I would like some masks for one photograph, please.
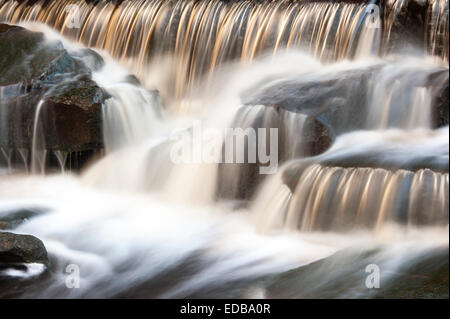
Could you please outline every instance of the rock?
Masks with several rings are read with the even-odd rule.
[[[316,132],[318,136],[313,135],[308,138],[315,141],[325,134],[330,141],[339,134],[361,128],[365,125],[367,116],[367,108],[365,107],[367,99],[367,84],[374,72],[373,68],[363,69],[363,70],[340,72],[324,76],[314,75],[305,75],[301,77],[270,81],[262,86],[253,88],[242,95],[242,102],[247,105],[265,105],[291,112],[303,114],[315,120]],[[319,151],[323,152],[326,148]]]
[[[399,271],[393,274],[391,281],[384,287],[379,287],[381,288],[374,298],[395,299],[403,298],[410,299],[449,299],[449,255],[448,248],[437,251],[417,262],[406,265]]]
[[[323,125],[321,122],[316,119],[312,119],[307,124],[304,130],[303,134],[302,139],[303,156],[315,156],[324,153],[331,145],[335,137],[330,131],[327,126]]]
[[[408,0],[400,2],[394,2],[386,0],[381,0],[383,25],[386,36],[389,32],[389,40],[386,44],[385,51],[390,52],[401,50],[406,46],[423,49],[424,51],[425,47],[426,24],[427,6],[426,1]]]
[[[103,147],[102,118],[101,106],[108,97],[107,93],[92,80],[92,71],[101,68],[104,62],[100,56],[92,50],[84,49],[69,51],[58,41],[47,41],[42,33],[31,32],[21,27],[0,24],[0,67],[2,71],[0,75],[0,116],[2,123],[8,123],[0,126],[0,147],[11,150],[31,149],[35,128],[40,141],[43,141],[45,149],[70,153],[77,152],[90,152],[99,150]],[[38,104],[40,109],[38,116],[38,126],[35,122]]]
[[[42,241],[35,237],[30,235],[24,235],[5,232],[0,232],[0,264],[17,263],[40,263],[48,265],[49,261],[46,249]]]
[[[48,67],[50,62],[59,56],[62,52],[61,48],[52,48],[48,46],[42,45],[44,41],[44,35],[41,33],[30,32],[21,27],[8,25],[4,24],[0,24],[0,67],[2,71],[0,75],[0,86],[5,86],[15,84],[23,81],[37,79],[44,73]]]
[[[331,256],[312,263],[260,281],[259,286],[264,286],[267,298],[368,298],[421,298],[448,299],[449,269],[448,249],[436,249],[401,264],[396,268],[392,262],[393,256],[389,256],[391,260],[384,260],[385,264],[379,264],[381,270],[380,289],[368,289],[364,284],[368,275],[365,271],[366,267],[370,264],[383,262],[383,249],[377,249],[362,251],[348,249],[342,250]]]
[[[434,127],[441,127],[449,125],[449,71],[447,70],[445,71],[439,72],[433,75],[429,80],[433,83],[432,88],[433,105],[432,112],[432,119]]]
[[[248,105],[241,108],[237,113],[232,127],[244,129],[253,128],[257,133],[259,128],[266,128],[266,141],[270,140],[269,133],[271,128],[276,128],[278,131],[278,152],[277,157],[279,166],[287,161],[300,156],[310,157],[320,154],[326,150],[331,144],[332,139],[327,127],[313,117],[306,119],[299,113],[287,111],[280,108],[268,106],[265,107]],[[260,173],[260,168],[269,165],[261,162],[256,152],[256,163],[248,163],[248,150],[246,145],[244,149],[244,163],[223,163],[219,164],[219,184],[217,190],[217,196],[221,198],[246,199],[251,198],[258,185],[268,176]],[[271,155],[270,147],[266,152]],[[235,153],[237,148],[235,144]],[[253,109],[257,109],[255,113]]]
[[[0,220],[0,230],[5,230],[12,229],[12,226],[10,222],[6,221],[4,221]]]
[[[11,229],[15,228],[24,222],[31,218],[44,214],[47,210],[37,208],[35,209],[28,209],[24,208],[26,209],[22,209],[7,211],[0,211],[0,229]]]
[[[99,149],[103,147],[102,134],[102,124],[101,105],[104,100],[104,94],[94,82],[81,76],[63,87],[56,87],[54,92],[47,97],[40,116],[40,125],[43,131],[46,149],[51,150],[60,150],[73,152]]]
[[[127,75],[125,79],[125,82],[128,83],[139,86],[140,84],[141,86],[141,84],[138,78],[134,75]]]
[[[386,53],[396,52],[408,49],[421,50],[441,57],[448,60],[449,53],[448,48],[449,33],[448,28],[448,3],[441,1],[407,0],[401,1],[380,0],[379,2],[385,40],[383,50]]]

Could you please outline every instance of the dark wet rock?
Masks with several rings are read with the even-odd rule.
[[[40,263],[48,265],[49,261],[46,249],[42,241],[35,237],[30,235],[24,235],[5,232],[0,232],[0,264],[17,263]]]
[[[423,259],[405,266],[401,270],[394,273],[389,283],[378,291],[375,298],[392,299],[397,299],[401,298],[408,299],[449,299],[449,257],[448,248],[437,252]]]
[[[10,222],[6,221],[0,220],[0,230],[7,230],[12,229],[12,226]]]
[[[397,3],[385,0],[381,0],[382,16],[384,24],[383,29],[385,38],[390,30],[389,39],[385,51],[389,52],[401,50],[405,48],[405,46],[424,49],[426,30],[427,1],[409,0],[404,1],[403,4],[393,8],[392,4],[396,5]],[[392,22],[391,29],[387,26]],[[394,15],[395,19],[389,19]]]
[[[448,30],[448,4],[439,9],[436,1],[412,0],[397,1],[381,0],[379,2],[381,14],[381,18],[383,22],[383,38],[386,40],[384,44],[383,51],[387,53],[396,52],[410,49],[426,51],[435,55],[448,58],[448,40],[449,35]],[[434,39],[433,43],[430,42],[432,29],[435,29]],[[440,11],[440,17],[437,16],[438,11]]]
[[[53,149],[75,151],[97,148],[102,146],[101,121],[101,105],[107,96],[105,92],[91,79],[91,72],[79,56],[73,56],[65,50],[60,42],[52,43],[44,41],[43,34],[28,31],[19,27],[2,25],[0,35],[0,67],[2,71],[0,79],[0,85],[4,87],[2,97],[2,108],[7,115],[8,131],[2,134],[1,144],[14,148],[30,148],[33,131],[36,108],[40,101],[44,100],[39,120],[51,125],[42,125],[47,149]],[[98,56],[93,57],[98,60]]]
[[[100,56],[91,49],[82,49],[74,51],[67,51],[59,41],[46,41],[42,33],[31,32],[21,27],[0,24],[0,88],[0,115],[2,123],[9,124],[0,126],[0,147],[11,150],[31,149],[33,136],[35,128],[39,140],[43,140],[45,145],[38,145],[48,150],[56,150],[70,153],[77,152],[95,151],[103,148],[101,105],[109,95],[92,80],[92,71],[101,68],[104,62]],[[37,127],[35,122],[37,107],[41,104]]]
[[[40,123],[45,141],[46,149],[55,150],[76,151],[93,150],[103,148],[102,135],[101,105],[104,100],[104,94],[94,82],[86,78],[79,78],[61,88],[58,88],[48,96],[41,112]]]
[[[335,137],[325,125],[320,121],[316,119],[312,119],[306,126],[303,133],[302,140],[303,156],[314,156],[322,153],[326,151],[331,145]]]
[[[432,115],[433,127],[439,127],[448,126],[449,124],[449,70],[444,70],[446,71],[439,72],[430,77],[430,81],[432,84],[432,92],[433,102]]]
[[[12,229],[16,227],[30,219],[41,215],[46,213],[46,209],[34,208],[36,209],[30,208],[26,208],[22,209],[5,211],[0,211],[0,229]]]

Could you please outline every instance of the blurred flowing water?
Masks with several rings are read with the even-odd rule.
[[[36,119],[31,152],[31,172],[0,170],[0,213],[27,208],[43,208],[47,213],[29,220],[13,231],[33,235],[43,240],[52,261],[50,270],[16,295],[23,297],[133,297],[137,298],[232,297],[372,297],[374,292],[365,288],[363,273],[367,264],[377,264],[384,273],[383,285],[389,286],[406,265],[416,265],[443,249],[448,251],[449,165],[448,125],[437,129],[433,123],[433,75],[448,72],[448,50],[439,50],[442,41],[448,43],[448,1],[430,1],[426,53],[414,50],[389,53],[384,51],[402,1],[386,1],[393,8],[380,29],[373,27],[366,4],[300,1],[87,1],[77,2],[81,24],[80,28],[70,28],[67,7],[75,1],[32,1],[0,1],[0,21],[20,23],[30,30],[44,32],[49,41],[56,38],[75,51],[84,47],[96,48],[106,62],[102,68],[93,71],[93,79],[111,95],[102,106],[105,155],[78,174],[70,171],[45,175],[45,149]],[[213,129],[278,127],[280,166],[276,174],[264,178],[252,174],[253,166],[210,163],[176,164],[170,159],[173,130],[191,132],[193,119]],[[316,109],[341,105],[354,105],[349,116],[362,118],[354,128],[339,117],[328,148],[314,153],[305,141],[317,132]],[[305,270],[298,285],[280,288],[285,294],[277,292],[277,284],[266,285],[262,280],[299,267]],[[80,266],[81,289],[67,289],[65,268],[69,263]],[[0,87],[0,138],[6,124],[1,121],[10,87]],[[135,73],[143,85],[122,81],[128,73]],[[36,276],[35,267],[27,272],[9,273],[13,276]],[[63,170],[67,155],[60,151],[57,156]],[[257,102],[274,100],[280,96],[286,105]],[[316,97],[323,93],[332,100],[331,106]],[[346,97],[340,96],[339,84],[345,87]],[[345,82],[341,75],[357,75]],[[0,149],[7,160],[9,149]],[[290,89],[293,83],[306,89]],[[241,196],[251,186],[256,190]],[[325,289],[329,283],[340,283]],[[40,117],[38,104],[35,117]]]

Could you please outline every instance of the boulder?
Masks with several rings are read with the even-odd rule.
[[[15,234],[8,232],[0,232],[0,264],[32,263],[40,263],[45,265],[49,265],[49,261],[46,249],[42,241],[35,237],[30,235]]]
[[[328,139],[333,140],[336,135],[363,127],[366,123],[367,113],[366,103],[367,99],[367,84],[374,72],[373,68],[358,70],[337,72],[323,76],[316,74],[304,75],[300,77],[269,81],[263,85],[253,88],[242,95],[243,103],[247,105],[265,105],[291,112],[303,114],[315,120],[318,127],[323,126],[316,132],[322,134],[328,134]],[[311,141],[320,137],[318,136],[310,136]],[[327,148],[320,150],[323,152]]]
[[[68,51],[60,41],[47,41],[42,33],[28,31],[22,27],[0,24],[0,101],[0,119],[3,124],[0,127],[0,147],[6,150],[31,150],[33,138],[36,132],[41,147],[51,151],[60,151],[68,153],[79,152],[91,152],[103,148],[102,121],[102,103],[108,98],[108,94],[92,80],[92,71],[101,68],[104,62],[100,56],[92,50],[84,49]]]

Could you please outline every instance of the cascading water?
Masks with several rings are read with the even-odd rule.
[[[286,1],[261,3],[250,1],[231,2],[221,1],[205,1],[199,3],[195,1],[124,1],[116,5],[108,1],[102,1],[96,5],[87,1],[77,5],[83,25],[75,29],[67,25],[72,23],[69,7],[74,1],[61,1],[50,3],[43,1],[30,5],[13,1],[5,3],[0,12],[0,20],[19,21],[36,21],[45,23],[67,35],[75,38],[88,46],[105,49],[113,56],[122,60],[128,60],[141,78],[146,78],[146,66],[154,56],[173,55],[174,91],[178,96],[206,71],[210,71],[230,59],[239,57],[244,60],[251,60],[259,53],[271,48],[296,47],[304,43],[315,56],[331,59],[341,59],[353,54],[358,43],[361,31],[364,36],[363,41],[372,42],[360,28],[365,28],[364,20],[368,14],[365,5],[321,3],[306,4]]]
[[[10,213],[22,210],[43,211],[12,230],[19,234],[31,234],[42,240],[49,254],[50,266],[38,268],[34,263],[0,271],[0,288],[2,278],[32,278],[19,288],[0,289],[0,297],[180,297],[377,297],[373,291],[361,289],[365,281],[357,276],[369,264],[376,264],[387,273],[382,282],[388,287],[397,283],[396,276],[408,267],[436,257],[448,265],[449,152],[448,105],[440,106],[448,75],[448,5],[448,1],[436,0],[419,2],[426,20],[419,38],[424,48],[405,40],[402,47],[390,47],[410,1],[379,1],[380,21],[373,20],[373,3],[310,1],[158,1],[0,1],[0,22],[18,24],[45,35],[45,44],[58,42],[76,62],[74,69],[86,68],[81,79],[100,87],[105,97],[100,109],[102,145],[94,145],[103,156],[94,159],[80,172],[67,170],[73,152],[57,139],[50,150],[49,134],[42,132],[59,109],[51,104],[63,84],[72,85],[73,74],[57,68],[59,80],[33,105],[31,145],[14,143],[12,109],[30,88],[27,83],[12,85],[0,76],[0,111],[0,156],[5,170],[0,169],[0,224]],[[196,147],[225,149],[227,137],[196,140],[197,123],[204,128],[277,129],[277,148],[267,147],[266,152],[275,151],[280,165],[274,175],[260,175],[258,170],[265,165],[258,154],[255,163],[196,162]],[[172,156],[175,145],[174,132],[190,136],[179,145],[188,149],[192,163],[174,163]],[[80,289],[66,289],[66,265],[76,265],[80,270]],[[289,286],[290,278],[280,282],[270,276],[294,269],[299,272],[299,286]],[[62,173],[46,170],[49,153],[53,154]],[[244,158],[249,158],[249,139],[243,140]],[[70,64],[69,56],[63,54],[62,65]],[[347,269],[329,269],[327,262]],[[25,163],[20,169],[13,165],[13,161]],[[67,122],[67,115],[54,117]],[[85,47],[96,49],[85,54]]]
[[[166,87],[157,87],[179,97],[190,91],[198,79],[207,72],[211,73],[215,68],[232,59],[250,60],[268,50],[275,54],[280,48],[303,48],[315,56],[325,61],[331,61],[377,54],[388,47],[393,27],[403,6],[412,1],[386,1],[386,12],[392,13],[380,22],[381,13],[365,3],[338,3],[299,1],[194,1],[120,1],[116,4],[110,1],[93,2],[89,1],[75,2],[70,0],[50,2],[44,0],[35,2],[6,1],[0,9],[0,20],[13,22],[32,21],[42,22],[90,47],[105,49],[114,57],[127,64],[147,86],[161,85],[162,78],[167,78]],[[426,34],[427,50],[448,60],[448,26],[448,2],[444,0],[433,0],[428,3]],[[158,72],[154,72],[161,65],[165,66]],[[73,27],[73,23],[79,23],[80,27]],[[380,30],[384,31],[382,43]],[[386,23],[381,30],[380,23]]]

